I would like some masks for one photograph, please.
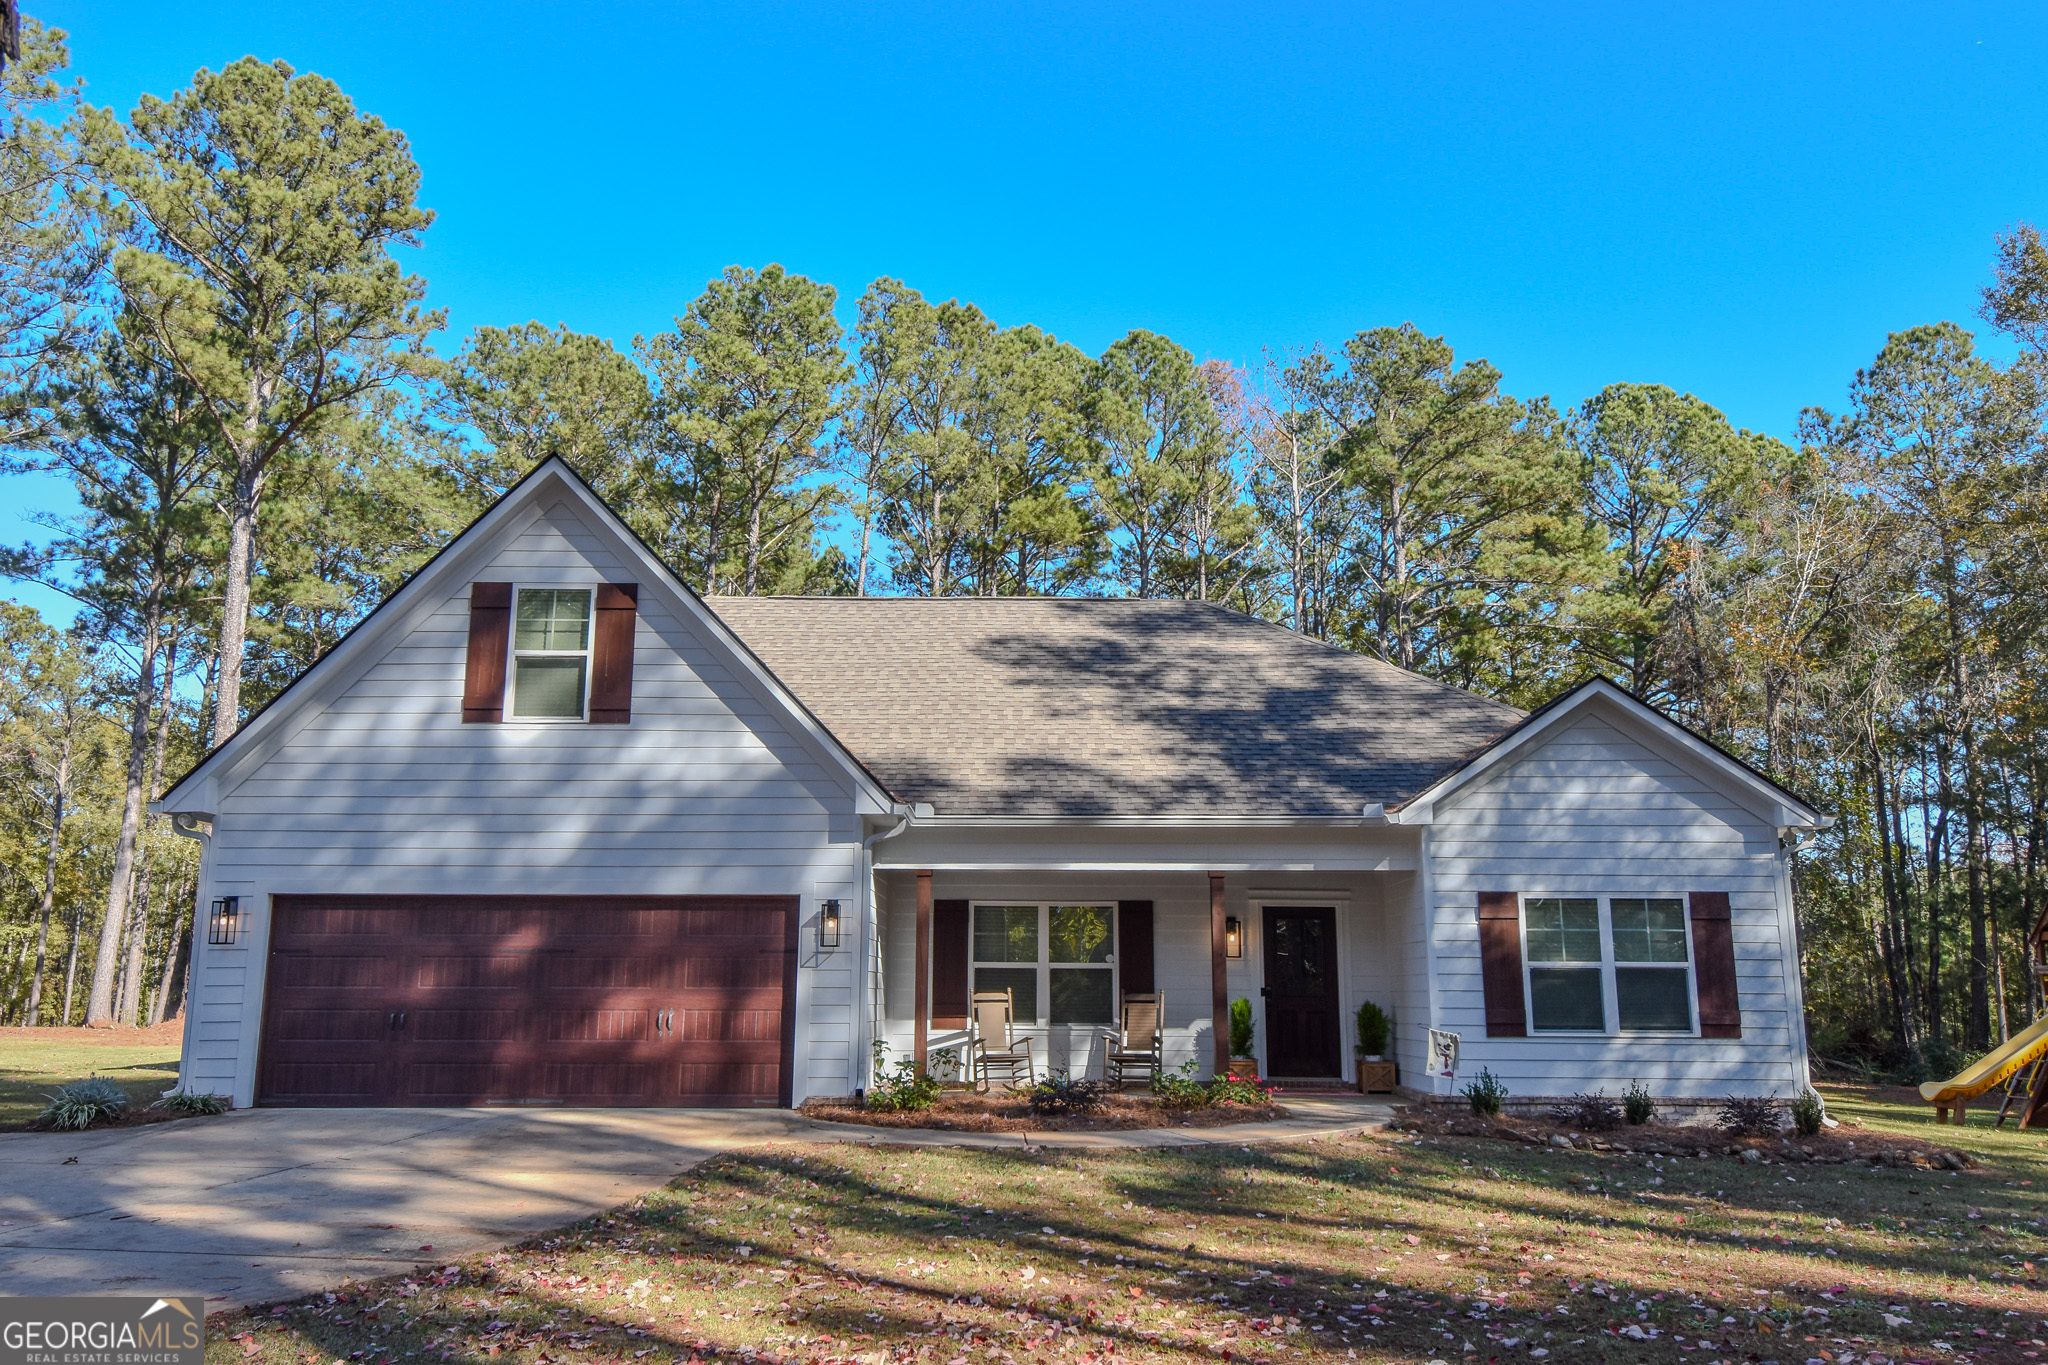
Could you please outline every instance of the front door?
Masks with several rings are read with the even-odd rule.
[[[1340,1073],[1340,1041],[1334,908],[1324,907],[1268,907],[1264,909],[1264,990],[1268,1074],[1279,1078],[1337,1077]]]

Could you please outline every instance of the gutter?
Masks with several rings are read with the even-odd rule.
[[[874,890],[874,869],[873,850],[876,843],[902,833],[917,815],[918,807],[899,804],[890,807],[890,813],[898,818],[895,825],[863,838],[857,880],[862,904],[856,930],[854,991],[856,1055],[850,1060],[849,1077],[856,1082],[855,1095],[863,1098],[871,1077],[867,1076],[873,1049],[875,1018],[869,999],[870,987],[884,965],[872,961],[875,922],[878,912]],[[921,809],[928,814],[931,808],[927,805]]]
[[[195,882],[195,899],[191,939],[188,949],[186,996],[178,1078],[171,1089],[163,1093],[167,1097],[186,1087],[189,1063],[193,1055],[194,1029],[200,995],[198,979],[203,926],[199,914],[199,905],[203,903],[210,862],[210,833],[200,830],[198,817],[183,812],[171,815],[172,832],[178,836],[193,840],[201,845],[201,866]]]

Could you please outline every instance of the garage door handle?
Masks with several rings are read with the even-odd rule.
[[[389,1018],[389,1027],[395,1030],[402,1027],[407,1017],[404,1011],[392,1011]]]

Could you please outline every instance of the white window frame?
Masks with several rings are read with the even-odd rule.
[[[555,585],[538,583],[515,586],[507,638],[506,695],[502,716],[505,723],[540,725],[583,724],[588,723],[590,690],[593,680],[596,625],[596,588],[573,584]],[[585,647],[581,650],[547,650],[521,649],[518,645],[519,597],[527,591],[558,593],[584,592],[589,601]],[[573,716],[534,716],[517,714],[518,663],[522,657],[579,657],[584,660],[583,681],[578,715]]]
[[[1678,893],[1635,893],[1619,895],[1604,893],[1563,892],[1559,893],[1525,893],[1520,896],[1518,924],[1520,939],[1527,1036],[1534,1037],[1568,1037],[1696,1038],[1700,1036],[1697,961],[1688,897]],[[1616,899],[1637,900],[1674,900],[1680,905],[1686,945],[1687,997],[1691,1023],[1688,1030],[1624,1029],[1620,1026],[1616,966],[1678,969],[1678,963],[1617,963],[1613,935],[1612,901]],[[1536,900],[1588,900],[1596,901],[1602,956],[1600,962],[1535,962],[1529,951],[1528,931],[1529,903]],[[1604,1026],[1601,1030],[1539,1029],[1535,1019],[1532,971],[1546,968],[1585,969],[1597,966],[1601,974]]]
[[[970,957],[968,967],[970,996],[977,988],[974,983],[979,969],[1022,970],[1032,964],[981,960],[974,957],[975,919],[981,907],[1036,908],[1038,912],[1038,946],[1036,997],[1041,1014],[1037,1019],[1016,1019],[1015,1027],[1046,1030],[1058,1028],[1096,1032],[1117,1027],[1116,1017],[1120,998],[1120,917],[1116,900],[1095,900],[1080,898],[1040,901],[989,897],[970,900],[968,933]],[[1066,906],[1104,907],[1110,912],[1111,948],[1107,964],[1054,964],[1050,958],[1050,909]],[[1108,971],[1111,981],[1111,1020],[1105,1023],[1078,1023],[1054,1025],[1050,1020],[1050,975],[1055,966],[1063,970]]]

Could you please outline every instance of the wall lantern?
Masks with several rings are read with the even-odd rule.
[[[1228,958],[1238,959],[1243,957],[1243,937],[1241,921],[1235,915],[1225,919],[1225,953]]]
[[[210,945],[232,945],[238,940],[242,917],[239,910],[239,897],[227,896],[212,900],[209,916],[208,941]]]
[[[821,950],[828,951],[838,948],[841,942],[841,905],[838,899],[827,899],[821,902],[818,920],[818,942]]]

